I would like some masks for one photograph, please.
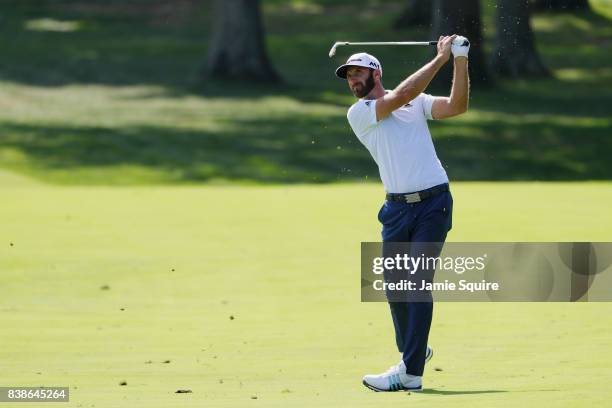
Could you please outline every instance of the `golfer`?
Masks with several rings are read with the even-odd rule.
[[[349,88],[359,100],[350,107],[347,115],[349,123],[356,136],[369,151],[377,164],[386,192],[386,199],[377,216],[382,226],[382,242],[439,243],[439,251],[452,224],[452,198],[449,188],[447,175],[436,154],[427,121],[454,117],[467,111],[469,92],[468,61],[469,41],[464,37],[454,35],[439,37],[436,57],[391,90],[385,90],[382,83],[383,67],[374,56],[364,53],[353,54],[345,64],[337,68],[336,75],[347,80]],[[424,365],[434,352],[427,344],[432,318],[433,302],[429,301],[410,302],[392,301],[387,294],[395,330],[397,347],[402,354],[401,361],[382,374],[364,376],[362,384],[375,391],[421,390]],[[450,97],[439,97],[423,93],[440,68],[449,61],[452,52],[454,59],[454,72]]]

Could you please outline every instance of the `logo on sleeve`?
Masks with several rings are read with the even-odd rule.
[[[366,106],[370,106],[371,101],[366,101],[365,104]]]

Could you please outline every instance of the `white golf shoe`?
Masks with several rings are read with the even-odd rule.
[[[377,375],[367,375],[363,377],[363,384],[370,389],[378,392],[401,391],[421,391],[422,387],[422,377],[410,375],[406,373],[406,368],[405,363],[402,361],[396,365],[391,367],[384,373]]]

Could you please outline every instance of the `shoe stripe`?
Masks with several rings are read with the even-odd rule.
[[[405,387],[401,380],[400,374],[396,373],[392,374],[387,375],[388,386],[388,391],[413,390],[420,389],[420,387],[411,388]],[[377,390],[383,391],[382,389],[374,388]]]

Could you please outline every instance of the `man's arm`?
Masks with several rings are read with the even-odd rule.
[[[453,80],[450,97],[436,97],[432,105],[432,117],[435,119],[442,119],[452,117],[466,112],[468,108],[469,92],[468,61],[467,57],[460,56],[454,59],[454,67]]]
[[[438,52],[435,58],[401,83],[392,91],[377,99],[376,102],[376,112],[377,120],[379,121],[385,118],[397,109],[414,99],[424,91],[440,68],[449,60],[451,51],[451,43],[456,36],[440,37],[437,47]]]

